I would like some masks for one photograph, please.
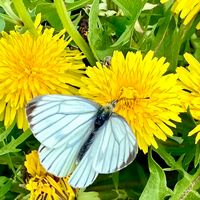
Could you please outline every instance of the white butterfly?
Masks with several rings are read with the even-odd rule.
[[[125,119],[113,112],[115,106],[117,101],[112,102],[103,107],[96,103],[81,97],[76,96],[54,95],[48,95],[44,96],[40,96],[30,101],[27,106],[26,109],[27,118],[31,129],[34,135],[41,144],[39,148],[39,155],[41,163],[48,172],[59,177],[63,177],[72,173],[68,183],[75,188],[81,188],[86,187],[93,183],[98,174],[106,174],[115,172],[125,167],[133,161],[137,153],[138,148],[135,137],[131,129],[125,120]],[[73,170],[75,165],[77,165],[74,172]]]

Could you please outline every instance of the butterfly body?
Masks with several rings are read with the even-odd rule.
[[[82,159],[86,152],[89,148],[93,142],[96,135],[97,130],[109,119],[113,112],[114,106],[115,108],[116,103],[113,101],[111,103],[101,107],[99,109],[97,112],[94,123],[94,128],[93,130],[81,148],[79,153],[78,156],[78,161],[80,161]]]
[[[131,129],[128,125],[125,119],[113,112],[113,110],[117,103],[116,100],[104,106],[102,106],[94,102],[84,98],[76,96],[56,95],[44,95],[34,99],[26,106],[26,112],[29,125],[34,135],[39,141],[41,145],[38,151],[41,163],[48,172],[60,177],[66,176],[72,173],[70,177],[69,184],[76,188],[86,187],[94,182],[98,174],[106,174],[115,172],[125,167],[133,161],[137,153],[137,143],[134,135]]]
[[[105,106],[100,107],[98,111],[97,112],[96,118],[94,122],[94,131],[97,131],[105,122],[106,121],[109,119],[113,112],[113,110],[115,106],[113,103],[109,103],[111,104],[108,104]]]

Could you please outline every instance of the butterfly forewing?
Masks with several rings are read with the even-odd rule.
[[[70,145],[74,144],[79,140],[83,141],[84,135],[91,134],[87,131],[89,127],[93,127],[93,121],[94,123],[96,113],[99,108],[99,105],[86,99],[74,96],[52,95],[47,95],[45,96],[41,96],[34,99],[27,105],[26,110],[27,116],[29,123],[31,129],[35,137],[45,146],[51,148],[56,148],[64,144]]]

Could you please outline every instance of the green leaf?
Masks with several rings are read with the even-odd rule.
[[[152,199],[153,200],[159,200],[163,199],[167,196],[171,195],[172,193],[172,192],[167,186],[166,181],[166,177],[164,172],[162,168],[153,160],[151,151],[150,150],[148,157],[148,161],[150,173],[150,176],[148,181],[139,199],[142,200]]]
[[[12,163],[18,164],[16,165],[23,163],[24,159],[23,158],[20,154],[14,154],[10,155],[10,156],[9,158],[7,154],[4,155],[1,155],[0,158],[0,165],[8,165],[10,161],[10,159],[14,162]]]
[[[28,130],[26,131],[20,135],[17,139],[14,139],[12,136],[11,142],[7,144],[1,148],[0,149],[0,155],[2,155],[13,152],[17,152],[21,150],[15,148],[20,145],[22,143],[31,135],[31,131],[29,130]]]
[[[2,32],[4,30],[5,26],[5,22],[3,18],[3,17],[0,16],[0,32]]]
[[[171,200],[183,199],[186,200],[196,200],[200,198],[200,194],[196,191],[200,188],[200,168],[198,168],[197,172],[193,175],[188,174],[187,172],[183,173],[183,178],[175,185],[174,192],[170,199]]]
[[[9,134],[10,134],[13,129],[15,125],[15,122],[13,122],[8,129],[4,130],[4,127],[0,127],[0,139],[1,143],[4,139],[6,139]]]
[[[200,162],[200,144],[198,143],[194,146],[196,146],[195,158],[194,162],[194,166],[197,167],[197,166]]]
[[[129,39],[130,40],[134,26],[132,25],[128,25],[126,28],[126,29],[120,37],[112,46],[112,47],[116,47],[120,45],[124,45],[124,44],[128,43]]]
[[[41,13],[42,13],[42,15],[43,19],[47,20],[51,25],[51,26],[56,28],[57,30],[61,30],[63,27],[61,22],[59,18],[56,10],[54,4],[50,3],[42,3],[36,6],[36,14]]]
[[[98,20],[99,6],[99,0],[94,0],[92,6],[91,10],[89,14],[89,19],[88,24],[89,22],[88,39],[89,43],[92,51],[96,59],[99,60],[99,57],[97,53],[96,49],[98,49],[101,44],[102,37],[101,36],[103,31],[101,26],[100,28],[98,24],[99,18]]]
[[[134,25],[139,16],[146,1],[138,1],[134,0],[134,8],[131,12],[131,17],[129,16],[125,16],[123,20],[127,24],[120,25],[116,23],[111,26],[112,20],[115,18],[98,17],[99,9],[99,0],[94,0],[89,15],[89,21],[88,40],[93,53],[95,56],[97,60],[102,60],[107,56],[112,54],[114,50],[125,50],[129,49],[130,45],[131,38],[134,27]],[[121,0],[115,3],[117,4],[121,4]],[[116,31],[116,29],[119,29],[124,31]],[[131,4],[132,6],[132,2],[131,0]],[[122,4],[124,5],[123,1]],[[119,35],[117,34],[122,33]]]
[[[98,19],[99,5],[99,0],[94,0],[89,16],[89,30],[88,39],[90,44],[91,42],[91,48],[96,58],[97,58],[97,56],[95,52],[95,50],[92,43],[93,43],[92,41],[92,37],[93,33],[95,33],[97,28],[98,28],[97,23]],[[95,36],[95,35],[93,36],[94,38]]]
[[[156,27],[158,30],[158,31],[154,37],[152,41],[152,47],[151,47],[155,52],[155,53],[158,57],[163,56],[163,55],[165,52],[165,47],[169,45],[170,41],[168,37],[170,37],[173,33],[171,28],[170,27],[170,22],[172,17],[171,15],[171,11],[168,11],[165,16],[159,19],[158,18],[158,22],[156,26]],[[170,33],[172,34],[169,34]]]
[[[200,37],[199,37],[195,35],[194,34],[191,40],[191,43],[194,48],[195,52],[194,53],[194,57],[198,60],[200,60]]]
[[[93,0],[78,0],[80,1],[76,1],[73,3],[67,3],[67,7],[69,11],[77,10],[86,6],[87,4],[91,4]]]
[[[112,178],[113,182],[114,185],[116,190],[118,190],[119,182],[119,172],[116,172],[112,174]]]
[[[122,45],[123,45],[130,42],[133,30],[134,30],[134,26],[136,21],[140,15],[144,6],[147,1],[147,0],[142,1],[134,0],[130,0],[126,1],[122,0],[113,0],[123,11],[126,16],[130,19],[129,23],[126,28],[126,29],[122,35],[120,37],[112,46],[112,47],[116,47]]]
[[[173,156],[171,156],[161,144],[159,144],[159,148],[154,150],[159,154],[159,155],[166,163],[166,164],[172,168],[172,169],[176,169],[175,165],[176,166],[175,158],[174,160]]]
[[[110,48],[110,47],[112,44],[111,40],[106,32],[103,27],[98,17],[99,9],[99,0],[94,0],[92,6],[89,16],[89,22],[88,39],[91,49],[94,55],[97,60],[104,60],[105,57],[109,55],[112,55],[112,53],[114,50],[114,48]]]
[[[4,196],[10,189],[12,185],[12,182],[9,178],[2,176],[0,178],[0,198],[3,197],[4,197]]]
[[[114,4],[115,2],[123,12],[124,14],[125,15],[130,18],[134,19],[138,18],[139,15],[142,9],[147,1],[147,0],[140,1],[136,0],[125,0],[127,1],[121,0],[113,0]]]
[[[60,18],[59,18],[54,4],[52,3],[41,3],[36,6],[36,9],[35,14],[42,13],[42,17],[50,23],[52,27],[56,28],[58,30],[64,29],[63,28]],[[66,4],[69,12],[70,11],[71,11],[79,9],[88,4],[92,2],[91,0],[80,0],[73,3],[68,3]]]

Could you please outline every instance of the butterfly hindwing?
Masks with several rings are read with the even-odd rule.
[[[93,168],[92,163],[91,157],[89,155],[89,149],[88,151],[84,157],[82,159],[78,165],[75,170],[72,174],[69,180],[69,183],[72,187],[77,188],[83,188],[87,187],[91,184],[93,183],[96,178],[98,174]]]
[[[39,153],[40,161],[43,167],[50,173],[54,174],[55,176],[62,177],[68,175],[71,171],[75,165],[78,159],[78,155],[83,144],[87,139],[92,130],[92,126],[89,126],[82,130],[82,133],[85,133],[81,139],[77,140],[77,142],[70,145],[67,143],[55,148],[51,148],[43,146],[42,143],[39,149]],[[74,135],[74,137],[79,137],[75,135]]]
[[[137,153],[138,149],[135,136],[134,135],[131,129],[125,120],[120,116],[113,113],[112,115],[106,123],[97,131],[96,136],[97,134],[96,140],[98,140],[99,141],[96,147],[96,153],[93,162],[93,167],[95,171],[101,174],[104,174],[116,172],[125,167],[133,161]]]
[[[67,147],[67,145],[62,145],[61,147],[55,148],[49,148],[42,145],[40,147],[38,151],[40,159],[40,161],[43,167],[50,173],[58,177],[63,177],[67,175],[73,171],[77,159],[77,155],[79,151],[80,147],[80,142],[70,147]]]
[[[86,187],[93,183],[96,178],[98,174],[106,174],[115,172],[125,167],[133,161],[137,153],[138,148],[137,146],[136,139],[131,129],[123,118],[115,114],[113,114],[104,125],[95,133],[95,137],[93,142],[81,161],[76,168],[69,180],[70,185],[76,188]]]
[[[75,144],[78,140],[82,140],[83,137],[87,134],[89,134],[88,127],[93,127],[93,121],[94,123],[96,113],[99,108],[99,105],[95,103],[84,98],[79,97],[75,96],[53,95],[46,95],[44,96],[40,96],[34,99],[28,104],[26,108],[26,112],[30,127],[35,137],[45,146],[51,148],[56,148],[64,144],[71,145]]]
[[[98,140],[94,140],[92,144],[81,160],[78,164],[75,170],[72,174],[69,180],[69,183],[72,187],[77,188],[83,188],[87,187],[94,182],[98,174],[99,173],[95,171],[93,167],[93,158],[95,157],[96,151],[96,147],[99,141]]]

